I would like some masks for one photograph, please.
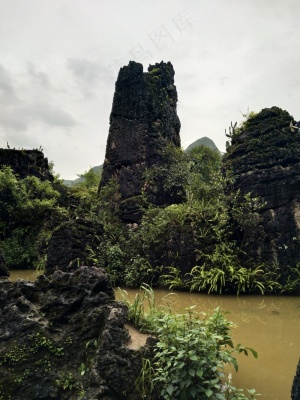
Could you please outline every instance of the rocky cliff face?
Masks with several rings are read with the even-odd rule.
[[[236,226],[235,237],[250,256],[257,260],[261,260],[271,265],[279,265],[283,279],[289,274],[288,266],[294,267],[300,258],[300,133],[291,131],[289,125],[293,118],[286,112],[277,107],[263,109],[260,113],[249,118],[241,128],[235,130],[232,136],[232,142],[224,158],[224,170],[231,171],[233,180],[231,189],[236,195],[240,190],[240,196],[249,193],[252,200],[257,199],[259,207],[256,213],[248,216],[248,221]]]
[[[57,271],[49,278],[42,274],[35,283],[23,281],[11,282],[7,279],[0,279],[0,397],[4,399],[25,400],[48,400],[97,399],[108,400],[137,399],[135,393],[135,382],[141,367],[141,355],[139,351],[129,349],[128,344],[130,337],[124,326],[127,318],[127,309],[125,305],[114,301],[114,293],[108,277],[104,271],[93,267],[81,267],[74,272]]]
[[[44,157],[43,151],[37,150],[26,150],[4,149],[0,149],[0,168],[4,166],[10,166],[15,173],[22,179],[29,175],[35,176],[41,180],[46,180],[53,181],[54,179],[52,175],[49,170],[48,159]]]
[[[174,70],[172,64],[163,62],[150,66],[144,74],[142,64],[131,61],[128,66],[121,68],[116,84],[110,121],[110,126],[102,177],[100,187],[107,185],[110,179],[114,178],[120,186],[121,200],[121,212],[124,222],[136,222],[140,217],[140,205],[142,201],[141,197],[143,190],[147,190],[152,202],[156,204],[163,203],[170,204],[171,200],[166,192],[164,198],[158,198],[155,193],[149,189],[145,188],[145,171],[153,166],[159,166],[163,161],[163,151],[168,144],[180,147],[179,133],[180,129],[180,122],[176,112],[177,94],[174,84]]]

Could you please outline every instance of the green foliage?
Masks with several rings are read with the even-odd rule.
[[[46,215],[48,216],[57,203],[59,193],[53,189],[49,181],[41,181],[37,178],[33,176],[29,176],[22,180],[14,173],[10,167],[3,167],[0,171],[0,184],[1,200],[0,207],[2,231],[1,234],[5,237],[6,232],[10,231],[21,224],[32,224],[32,222],[38,222]]]
[[[71,372],[64,374],[61,378],[55,381],[57,386],[63,389],[64,390],[72,390],[75,385],[76,380],[75,379],[75,378]]]
[[[171,293],[165,296],[161,301],[157,303],[155,297],[153,289],[147,284],[142,284],[138,293],[136,293],[133,303],[130,299],[126,290],[118,289],[121,296],[121,300],[128,306],[128,319],[139,331],[144,332],[150,332],[155,333],[157,325],[157,320],[160,316],[164,315],[164,310],[169,308],[169,302],[171,298],[174,294]]]
[[[124,282],[126,286],[133,287],[138,287],[144,283],[150,282],[153,272],[152,268],[149,261],[139,255],[134,256],[136,257],[131,258],[129,262],[127,263],[126,268],[124,274]]]
[[[211,149],[206,146],[201,145],[193,148],[192,150],[188,152],[189,164],[189,177],[187,189],[190,197],[192,195],[194,199],[203,199],[208,200],[223,197],[223,188],[224,184],[221,172],[221,160],[222,162],[221,154],[217,151]]]
[[[97,187],[86,187],[88,186],[78,184],[73,186],[69,188],[69,203],[70,201],[69,211],[72,218],[80,218],[97,219]]]
[[[17,228],[13,230],[10,236],[3,240],[0,244],[0,246],[5,256],[5,261],[8,267],[12,267],[17,266],[26,268],[26,266],[32,265],[36,261],[38,264],[39,260],[39,249],[37,243],[37,237],[39,233],[31,229],[25,227],[23,228]]]
[[[193,267],[191,271],[182,276],[181,272],[178,268],[172,267],[167,267],[164,274],[160,278],[160,283],[170,289],[178,289],[187,288],[193,291],[197,291],[211,293],[234,293],[238,295],[241,293],[263,293],[279,292],[284,290],[282,286],[278,281],[281,278],[277,271],[269,270],[266,265],[252,266],[244,267],[240,265],[239,251],[233,243],[220,242],[216,245],[211,253],[203,254],[201,260],[204,264]],[[293,278],[291,282],[295,283],[297,281]],[[289,288],[286,286],[287,290],[292,290]]]
[[[195,266],[190,273],[191,279],[190,286],[191,290],[195,290],[222,293],[223,291],[236,294],[254,292],[260,291],[263,295],[265,288],[264,281],[264,271],[260,266],[253,268],[246,268],[241,266],[238,256],[238,251],[233,243],[223,243],[216,245],[212,253],[206,256],[207,262],[206,260],[202,266]]]
[[[154,397],[168,400],[213,399],[249,399],[255,399],[255,389],[249,390],[246,396],[241,389],[236,389],[231,383],[230,377],[225,376],[224,367],[231,364],[237,371],[238,365],[234,353],[252,354],[257,358],[257,353],[252,349],[240,345],[234,346],[230,332],[233,324],[225,319],[224,315],[218,307],[211,316],[193,311],[194,307],[190,307],[185,314],[172,314],[168,307],[160,307],[156,303],[154,293],[149,286],[143,285],[131,304],[128,300],[128,295],[122,290],[123,297],[128,305],[130,320],[140,329],[153,334],[159,339],[154,348],[154,357],[143,358],[143,368],[137,383],[141,398],[148,399]],[[167,304],[168,297],[163,303]]]
[[[9,268],[13,267],[26,268],[34,266],[44,257],[44,253],[49,237],[49,233],[57,223],[66,218],[67,212],[58,205],[59,192],[54,189],[49,181],[41,181],[33,175],[20,180],[10,167],[3,167],[0,171],[0,246],[3,251],[6,262]]]
[[[162,165],[153,167],[147,170],[145,174],[146,181],[145,186],[147,191],[161,191],[170,195],[174,202],[181,203],[187,195],[189,199],[208,200],[223,195],[223,180],[221,172],[221,156],[219,152],[211,149],[203,145],[197,146],[187,153],[177,147],[169,145],[162,154],[164,161]]]
[[[298,262],[296,266],[297,267],[291,268],[292,267],[289,268],[290,272],[288,276],[285,284],[281,289],[282,293],[295,294],[300,294],[300,262]]]
[[[105,268],[110,275],[112,282],[115,284],[119,283],[122,279],[122,275],[124,263],[124,254],[120,246],[117,242],[116,244],[111,244],[108,240],[107,242],[103,242],[99,249],[100,249],[98,262],[101,266]]]
[[[72,216],[76,217],[92,219],[97,219],[98,201],[98,189],[100,181],[102,170],[96,172],[91,168],[79,177],[84,179],[69,188],[70,210]]]
[[[182,201],[185,197],[185,189],[188,183],[189,169],[189,161],[187,156],[183,151],[183,150],[173,145],[168,145],[161,154],[163,161],[161,165],[150,168],[144,173],[145,181],[145,187],[146,193],[157,192],[166,194],[171,198],[174,203]]]
[[[30,345],[28,346],[17,343],[4,354],[0,358],[0,365],[5,365],[8,371],[13,372],[18,371],[22,372],[19,376],[19,383],[25,379],[26,379],[30,372],[40,370],[46,373],[51,370],[53,357],[61,358],[64,354],[64,350],[62,347],[58,347],[55,342],[38,332],[35,334],[29,335]],[[39,354],[39,359],[35,358],[37,354]],[[25,365],[26,369],[23,369]]]
[[[116,226],[120,226],[120,221],[118,217],[118,213],[121,200],[121,196],[118,183],[112,178],[107,185],[101,187],[99,193],[99,211],[98,216],[100,221],[104,224],[105,228],[109,235],[114,236],[114,231]]]
[[[200,242],[204,243],[208,246],[217,241],[219,236],[220,231],[225,223],[224,216],[221,212],[220,208],[216,203],[204,202],[192,202],[194,203],[175,204],[162,209],[149,210],[145,215],[142,221],[139,232],[140,237],[143,244],[143,248],[146,252],[152,249],[159,249],[167,244],[172,244],[176,237],[182,240],[188,239],[196,244]],[[176,253],[179,249],[171,246],[168,250],[168,255],[176,261]]]
[[[84,179],[85,180],[77,184],[78,185],[86,186],[87,188],[91,188],[93,187],[98,189],[100,182],[100,181],[102,174],[102,168],[101,168],[98,170],[96,170],[92,168],[88,169],[90,170],[83,172],[85,173],[78,175],[81,176],[79,177]]]
[[[186,314],[178,315],[166,314],[159,322],[157,333],[159,340],[156,346],[154,361],[155,376],[154,381],[158,386],[161,397],[167,400],[176,399],[185,400],[201,398],[224,399],[223,388],[225,381],[224,365],[230,364],[237,368],[237,362],[232,353],[252,350],[238,347],[232,350],[233,344],[229,332],[231,325],[223,316],[218,307],[212,316],[208,318],[189,309]]]
[[[249,128],[249,127],[258,114],[258,112],[253,111],[249,111],[249,108],[246,112],[242,114],[243,118],[243,119],[238,127],[238,128],[235,129],[234,133],[237,135],[241,134],[244,131]]]
[[[160,276],[160,283],[163,287],[167,287],[171,290],[176,289],[182,289],[186,287],[186,286],[183,280],[182,274],[179,268],[178,268],[170,266],[165,268],[165,270],[164,274]]]
[[[96,249],[87,248],[88,256],[88,260],[90,260],[94,266],[106,269],[106,271],[110,274],[110,278],[114,285],[118,284],[123,281],[124,272],[125,266],[125,254],[122,248],[122,244],[124,241],[123,235],[119,237],[119,242],[108,237],[106,233],[104,233],[104,238],[99,238],[99,244]]]

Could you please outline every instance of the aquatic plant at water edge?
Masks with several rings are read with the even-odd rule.
[[[129,319],[136,327],[145,332],[150,332],[159,339],[153,349],[154,357],[143,357],[143,366],[140,377],[137,381],[137,387],[143,399],[187,400],[194,399],[205,399],[218,400],[235,399],[244,400],[256,399],[256,390],[250,389],[246,395],[243,390],[235,388],[224,371],[225,365],[232,365],[238,371],[238,364],[233,354],[237,353],[252,354],[257,358],[257,354],[253,349],[240,345],[234,346],[230,332],[233,324],[225,319],[225,314],[218,307],[210,317],[204,313],[196,313],[192,307],[188,308],[185,313],[179,314],[172,313],[168,304],[169,296],[157,304],[153,290],[147,285],[143,285],[135,297],[134,301],[130,303],[127,291],[121,291],[122,298],[129,306]]]
[[[253,349],[247,349],[237,345],[234,349],[229,331],[231,324],[225,319],[218,307],[211,317],[196,313],[190,308],[186,314],[177,315],[167,314],[161,319],[157,330],[158,342],[155,349],[155,356],[153,362],[155,373],[154,381],[162,398],[167,400],[176,399],[182,400],[195,399],[223,399],[235,397],[227,397],[224,388],[229,386],[223,366],[232,364],[237,371],[238,366],[233,353],[237,352],[252,351],[255,357],[257,355]],[[239,398],[248,398],[239,391]],[[238,391],[231,386],[232,395]]]

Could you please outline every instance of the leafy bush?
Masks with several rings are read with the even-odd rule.
[[[71,216],[92,219],[97,219],[98,204],[98,200],[97,196],[100,179],[101,177],[102,169],[96,173],[91,167],[89,170],[78,176],[84,179],[69,188],[69,200],[70,204],[69,209]]]
[[[49,181],[42,181],[32,175],[20,180],[10,167],[3,167],[0,171],[0,247],[2,248],[6,262],[9,268],[31,268],[37,264],[44,257],[50,233],[58,223],[65,219],[67,214],[66,210],[58,206],[59,193],[54,189]]]
[[[128,299],[127,293],[122,291],[124,301],[129,305],[129,318],[136,327],[143,331],[150,332],[158,338],[157,342],[154,346],[154,356],[143,359],[143,369],[137,383],[141,398],[148,399],[182,400],[199,399],[223,400],[228,399],[250,400],[255,398],[256,393],[253,388],[245,395],[243,389],[237,389],[232,385],[230,377],[224,371],[225,365],[232,365],[238,371],[238,365],[234,353],[252,354],[257,358],[257,354],[253,349],[244,347],[239,344],[234,347],[230,333],[233,324],[225,319],[225,315],[218,307],[211,316],[193,311],[193,307],[188,308],[186,314],[173,314],[167,304],[169,296],[164,299],[162,303],[156,304],[155,297],[152,289],[148,285],[143,285],[132,303]]]
[[[188,152],[189,164],[189,176],[187,189],[190,197],[192,195],[193,199],[211,201],[211,199],[220,199],[224,197],[223,189],[224,183],[221,171],[221,165],[222,157],[220,153],[205,146],[201,145],[193,148],[192,150]]]
[[[126,267],[124,275],[124,282],[126,286],[133,287],[138,287],[145,283],[150,282],[153,271],[149,261],[139,255],[137,255],[131,259]]]
[[[155,354],[153,362],[155,373],[155,383],[162,399],[168,400],[211,399],[225,399],[225,387],[229,386],[223,367],[228,364],[238,368],[236,360],[233,355],[234,352],[241,352],[249,350],[256,356],[255,350],[241,347],[234,348],[229,331],[232,324],[225,319],[218,307],[212,316],[208,318],[189,309],[186,314],[178,315],[166,314],[159,322],[159,326],[157,330],[158,342],[155,349]],[[234,398],[233,388],[231,385],[231,398]],[[240,394],[240,398],[248,398]]]

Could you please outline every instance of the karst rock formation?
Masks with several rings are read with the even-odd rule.
[[[49,167],[48,160],[44,155],[42,151],[36,149],[30,150],[20,149],[22,150],[12,149],[4,149],[0,148],[0,167],[7,166],[11,167],[14,172],[22,179],[26,178],[28,176],[34,176],[38,178],[43,181],[46,180],[53,181],[54,179]]]
[[[164,161],[163,151],[169,144],[180,148],[180,122],[176,112],[177,98],[177,92],[174,83],[174,70],[172,64],[163,62],[150,65],[147,72],[143,72],[142,64],[131,61],[128,66],[121,67],[116,83],[110,120],[110,126],[102,178],[100,184],[100,188],[107,185],[112,178],[119,184],[121,198],[120,213],[123,221],[129,223],[138,221],[141,215],[140,206],[143,200],[143,194],[147,194],[147,199],[154,204],[171,204],[173,200],[167,194],[146,186],[145,171],[151,167],[161,165]]]
[[[100,399],[104,400],[127,399],[136,400],[140,398],[135,392],[135,381],[139,375],[141,367],[141,351],[129,348],[130,336],[124,324],[127,320],[127,307],[122,303],[116,301],[112,285],[106,272],[98,268],[83,266],[72,272],[55,271],[49,278],[42,274],[34,283],[21,280],[14,282],[2,277],[0,283],[0,396],[4,399],[25,400],[51,400]]]
[[[236,129],[232,135],[232,141],[224,158],[224,170],[231,175],[231,185],[228,189],[241,199],[242,195],[250,194],[250,199],[258,205],[252,214],[245,213],[245,220],[239,225],[237,224],[234,234],[236,239],[243,247],[247,254],[257,261],[262,261],[273,267],[279,267],[283,281],[285,281],[290,272],[289,267],[295,267],[300,259],[300,130],[290,129],[290,124],[293,118],[288,112],[276,107],[264,109],[259,113],[250,117],[240,129]]]

